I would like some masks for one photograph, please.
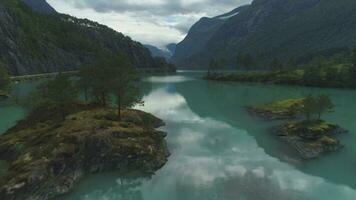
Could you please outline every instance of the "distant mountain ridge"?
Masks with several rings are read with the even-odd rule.
[[[33,1],[25,0],[0,0],[0,61],[8,65],[11,75],[20,75],[41,73],[56,72],[62,70],[76,70],[80,65],[91,63],[96,59],[103,56],[109,56],[120,52],[127,54],[133,65],[138,68],[153,68],[157,67],[155,59],[150,54],[149,50],[139,43],[132,40],[128,37],[108,27],[86,19],[80,19],[67,15],[55,13],[44,0]]]
[[[309,59],[314,56],[321,55],[329,56],[339,52],[347,51],[356,45],[356,21],[356,1],[350,0],[335,1],[329,0],[254,0],[251,5],[244,6],[238,11],[232,11],[238,14],[229,13],[213,18],[203,18],[193,25],[185,39],[177,45],[177,50],[171,61],[180,67],[195,68],[206,67],[212,58],[224,58],[230,66],[235,64],[238,53],[247,53],[252,55],[255,59],[259,59],[265,63],[269,63],[274,57],[284,61],[292,58],[301,62]],[[231,16],[222,21],[221,17]]]
[[[177,45],[173,43],[166,45],[166,49],[162,49],[152,45],[147,44],[143,45],[150,50],[152,56],[155,57],[162,57],[169,61],[174,54],[175,52],[176,46]]]

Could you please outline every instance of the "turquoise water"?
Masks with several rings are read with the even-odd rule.
[[[65,200],[224,200],[356,200],[356,134],[356,91],[350,90],[326,89],[239,83],[219,83],[200,80],[201,73],[182,72],[172,76],[157,76],[147,77],[142,84],[145,105],[138,108],[152,113],[163,119],[167,125],[161,129],[168,132],[167,140],[172,154],[167,164],[152,177],[143,179],[125,179],[114,173],[109,173],[94,175],[83,180],[70,195],[59,198]],[[288,98],[304,96],[311,93],[328,93],[336,104],[335,112],[324,117],[351,131],[339,138],[346,147],[340,151],[312,161],[302,161],[285,145],[269,134],[267,130],[277,122],[268,122],[249,116],[243,106]],[[8,102],[0,110],[0,131],[5,130],[24,115],[22,110]],[[15,88],[15,93],[21,95],[34,86],[26,83]]]

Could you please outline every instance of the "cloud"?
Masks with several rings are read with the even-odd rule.
[[[178,42],[182,40],[192,25],[200,18],[204,16],[212,17],[229,11],[237,7],[251,2],[251,0],[163,0],[48,0],[48,2],[60,12],[67,13],[82,18],[87,18],[109,26],[141,42],[155,45],[160,47],[172,42]]]

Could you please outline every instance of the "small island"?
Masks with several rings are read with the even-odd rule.
[[[261,105],[247,107],[247,109],[251,114],[259,116],[265,119],[274,120],[293,119],[292,121],[288,121],[271,129],[271,132],[294,149],[302,159],[311,159],[316,158],[325,153],[334,152],[343,147],[339,140],[336,137],[341,134],[348,132],[336,124],[322,120],[322,115],[326,112],[331,112],[334,106],[328,96],[324,95],[321,95],[317,97],[310,96],[303,98],[284,100]],[[301,118],[305,114],[305,119]]]
[[[303,103],[305,99],[304,98],[301,98],[297,99],[290,99],[266,104],[254,106],[248,106],[247,109],[251,114],[256,115],[257,115],[264,118],[265,119],[273,120],[284,119],[290,119],[298,117],[301,113],[303,105]]]
[[[107,108],[91,108],[76,112],[67,116],[64,121],[51,118],[55,112],[42,111],[36,111],[26,119],[20,122],[5,134],[0,137],[0,160],[6,161],[10,167],[0,181],[0,199],[49,199],[70,192],[77,182],[88,174],[115,170],[123,173],[138,172],[150,175],[163,166],[167,161],[169,153],[165,140],[166,133],[154,129],[164,125],[163,121],[147,113],[141,111],[128,109],[122,111],[120,122],[115,109]],[[39,113],[42,117],[38,120]]]
[[[130,174],[137,174],[144,177],[152,175],[166,163],[170,154],[165,139],[167,133],[155,129],[164,125],[164,122],[151,114],[131,108],[137,104],[143,104],[142,97],[138,89],[139,77],[138,71],[131,64],[125,54],[120,54],[102,58],[90,65],[81,67],[76,78],[67,73],[58,73],[52,78],[41,82],[26,98],[17,100],[28,112],[28,116],[0,137],[0,165],[4,166],[0,172],[0,199],[13,199],[30,200],[37,199],[46,200],[53,199],[70,192],[80,180],[90,174],[104,172],[116,171],[124,176]],[[7,88],[9,84],[7,80],[2,88]]]

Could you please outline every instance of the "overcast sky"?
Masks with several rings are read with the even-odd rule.
[[[46,0],[59,12],[69,14],[81,18],[87,18],[108,26],[133,38],[133,39],[145,44],[151,44],[160,47],[162,47],[169,43],[181,41],[185,36],[191,25],[204,16],[211,17],[225,13],[237,7],[251,2],[251,0]]]

